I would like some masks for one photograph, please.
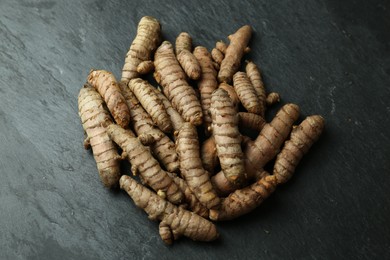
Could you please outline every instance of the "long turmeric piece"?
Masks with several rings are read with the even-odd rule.
[[[175,206],[171,203],[163,199],[145,187],[139,184],[129,176],[123,175],[120,180],[120,187],[127,192],[137,206],[143,209],[148,214],[149,219],[161,221],[159,225],[160,236],[165,243],[170,244],[175,240],[179,238],[183,235],[193,240],[200,241],[211,241],[218,238],[218,233],[214,224],[194,213],[186,210],[180,207]]]
[[[152,132],[159,132],[161,133],[153,136],[159,137],[150,146],[153,153],[156,157],[169,172],[179,172],[179,163],[177,154],[175,149],[175,145],[168,136],[163,133],[160,129],[156,128],[150,116],[144,109],[138,100],[124,82],[119,83],[120,88],[130,110],[130,114],[132,119],[132,125],[134,130],[138,136],[142,134],[146,134]],[[161,99],[159,95],[160,101]],[[169,111],[167,108],[167,112]]]
[[[104,70],[91,70],[88,76],[88,83],[92,85],[99,93],[103,98],[106,104],[108,109],[114,118],[118,125],[126,129],[130,121],[130,113],[123,96],[118,85],[117,81],[112,73]]]
[[[225,90],[219,88],[213,92],[211,99],[211,106],[210,111],[212,118],[212,134],[216,143],[216,147],[222,170],[227,180],[232,183],[240,183],[245,179],[244,156],[241,147],[241,136],[238,127],[238,115],[228,94]]]
[[[210,209],[215,208],[219,206],[220,201],[210,181],[208,173],[204,170],[200,156],[198,135],[195,126],[189,123],[185,123],[179,131],[176,142],[176,150],[179,156],[180,166],[181,173],[190,188],[201,203]]]
[[[218,74],[218,78],[219,82],[223,82],[230,83],[232,80],[233,74],[237,72],[239,68],[241,59],[244,54],[252,34],[252,29],[249,25],[245,25],[239,29],[233,34],[229,36],[230,43],[226,49],[225,56],[221,63],[220,69]]]
[[[197,46],[194,50],[194,55],[198,61],[200,65],[201,69],[201,77],[197,84],[200,92],[200,97],[203,114],[204,123],[206,130],[211,124],[211,118],[209,114],[209,110],[211,101],[211,95],[214,90],[218,88],[217,76],[217,72],[214,67],[212,59],[210,54],[206,48],[202,46]]]
[[[202,109],[200,103],[197,98],[194,89],[190,86],[188,84],[186,80],[186,76],[175,56],[173,47],[171,43],[167,41],[164,41],[155,53],[155,61],[154,59],[155,68],[154,77],[159,84],[163,87],[163,91],[165,95],[171,102],[174,108],[181,114],[185,121],[190,122],[195,125],[202,125]]]
[[[258,170],[264,167],[267,162],[276,156],[280,148],[288,136],[291,131],[293,123],[298,119],[299,115],[299,107],[294,104],[286,104],[279,110],[275,117],[270,123],[265,125],[256,140],[248,145],[244,153],[248,163],[252,167],[247,167],[248,172],[251,169]]]
[[[104,107],[104,102],[98,92],[92,86],[85,85],[80,91],[78,97],[79,116],[80,116],[84,130],[87,136],[84,144],[86,148],[92,147],[92,151],[94,156],[102,183],[107,187],[117,187],[120,176],[120,167],[119,163],[120,157],[115,146],[106,133],[106,126],[113,123],[108,111]]]
[[[222,201],[221,206],[219,210],[210,210],[210,219],[215,221],[219,221],[230,220],[238,217],[248,213],[259,206],[263,201],[273,193],[277,185],[277,181],[275,176],[271,175],[263,178],[251,185],[242,189],[237,190],[229,195],[229,196]]]
[[[138,25],[137,34],[131,45],[129,50],[126,55],[124,66],[122,70],[122,77],[121,81],[128,83],[129,80],[139,77],[139,73],[137,72],[137,68],[140,63],[151,59],[151,56],[161,42],[161,26],[157,19],[149,16],[144,16],[146,17],[142,17]]]
[[[294,172],[296,167],[303,156],[310,148],[314,142],[318,139],[322,132],[324,127],[324,120],[321,116],[317,115],[307,117],[299,126],[293,128],[290,138],[285,144],[282,150],[278,155],[275,162],[273,173],[276,177],[279,184],[287,182],[292,176]]]
[[[147,185],[157,192],[161,192],[164,193],[169,201],[175,204],[179,204],[183,200],[183,195],[179,188],[168,175],[164,170],[162,170],[157,161],[153,157],[148,149],[142,145],[140,141],[135,137],[130,130],[126,130],[116,125],[113,124],[107,127],[107,132],[109,136],[114,142],[118,144],[127,155],[129,161],[130,161],[133,174],[139,173],[143,181]]]

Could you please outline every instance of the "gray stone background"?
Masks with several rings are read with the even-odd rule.
[[[279,258],[284,259],[390,259],[390,196],[390,145],[389,141],[390,91],[390,6],[388,1],[373,0],[257,1],[76,1],[0,0],[0,259],[261,259]],[[148,220],[145,213],[134,206],[130,198],[122,192],[105,190],[101,185],[92,155],[82,148],[83,132],[77,113],[77,95],[91,68],[112,70],[118,78],[128,48],[135,35],[137,23],[144,14],[154,16],[161,22],[165,39],[173,41],[179,32],[186,31],[193,35],[195,45],[203,45],[209,48],[244,24],[253,25],[252,52],[246,57],[255,61],[262,69],[267,90],[281,93],[283,103],[292,102],[300,105],[303,117],[312,114],[322,114],[326,120],[326,129],[320,140],[303,159],[291,181],[278,189],[262,206],[250,214],[231,222],[217,224],[222,237],[214,243],[196,243],[184,238],[168,248],[159,238],[157,223]],[[277,107],[268,113],[268,120],[274,115]]]

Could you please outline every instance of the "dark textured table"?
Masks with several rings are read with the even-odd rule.
[[[268,259],[272,258],[291,259],[303,258],[316,259],[390,259],[390,103],[390,6],[388,1],[338,0],[310,1],[168,1],[164,3],[157,1],[63,1],[1,0],[0,9],[0,259],[174,259]],[[158,223],[149,221],[144,212],[136,208],[129,197],[122,192],[105,190],[100,182],[92,155],[82,148],[83,132],[78,116],[77,95],[91,67],[111,70],[118,78],[128,48],[134,36],[139,19],[145,15],[154,16],[162,22],[164,37],[172,42],[180,31],[187,31],[193,36],[195,45],[203,45],[209,48],[244,24],[250,24],[255,29],[249,57],[262,67],[267,90],[281,93],[283,103],[292,102],[300,105],[302,113],[301,119],[310,114],[322,114],[326,120],[326,129],[320,140],[302,160],[293,179],[281,187],[260,207],[250,214],[232,222],[217,223],[222,238],[212,243],[196,243],[184,238],[167,248],[158,236]]]

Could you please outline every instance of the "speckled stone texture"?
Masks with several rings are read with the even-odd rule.
[[[390,104],[390,5],[388,1],[373,0],[255,1],[78,1],[0,0],[0,259],[7,259],[298,259],[390,259]],[[250,43],[252,52],[246,57],[256,62],[262,69],[267,90],[280,92],[282,101],[299,104],[303,115],[320,114],[327,120],[324,134],[300,163],[292,180],[280,188],[259,208],[252,213],[232,222],[217,224],[222,238],[214,243],[198,243],[183,239],[168,247],[159,239],[157,223],[149,221],[144,212],[136,208],[125,192],[106,190],[100,182],[92,154],[83,149],[83,130],[77,114],[77,95],[91,68],[111,70],[119,78],[125,55],[136,31],[138,20],[145,15],[154,16],[161,21],[164,37],[172,42],[181,31],[187,31],[194,37],[194,45],[203,45],[211,49],[217,40],[223,39],[245,23],[253,26],[254,35]],[[277,107],[268,114],[268,121],[275,113]]]

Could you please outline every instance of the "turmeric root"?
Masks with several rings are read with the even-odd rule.
[[[163,132],[168,133],[172,132],[172,125],[169,116],[164,108],[164,105],[156,94],[153,86],[148,83],[148,81],[143,80],[139,78],[134,79],[130,80],[128,85],[130,89],[134,94],[137,98],[143,107],[148,113],[151,117],[153,121]]]
[[[262,109],[254,88],[246,74],[246,73],[242,72],[238,72],[234,74],[233,79],[233,85],[236,92],[242,104],[245,108],[245,109],[251,113],[259,114],[262,113]]]
[[[271,106],[276,103],[280,102],[280,96],[279,94],[275,92],[272,92],[268,94],[266,98],[266,104],[267,106]]]
[[[240,101],[236,92],[234,89],[234,87],[226,83],[220,83],[218,87],[219,88],[221,88],[228,92],[228,94],[231,99],[233,103],[234,107],[236,107],[238,111],[238,107],[240,103]]]
[[[251,185],[242,189],[237,190],[229,195],[229,196],[222,201],[221,208],[218,210],[210,210],[210,219],[215,221],[219,221],[230,220],[238,217],[248,213],[259,206],[263,201],[273,193],[277,185],[277,181],[275,176],[271,175],[263,178]]]
[[[99,93],[103,98],[106,104],[108,109],[113,117],[116,123],[125,129],[127,127],[130,121],[130,114],[129,109],[126,104],[125,100],[120,90],[117,82],[113,74],[107,71],[101,70],[91,70],[88,76],[88,83],[92,85]]]
[[[196,214],[197,214],[202,217],[207,218],[208,218],[209,214],[209,209],[202,204],[201,204],[197,198],[188,186],[185,180],[184,180],[176,175],[173,174],[168,172],[168,174],[179,187],[182,192],[184,195],[186,204],[184,204],[184,206],[188,206],[189,209]]]
[[[204,124],[206,129],[211,125],[211,118],[209,114],[209,110],[210,106],[212,92],[218,87],[218,83],[216,78],[217,76],[217,72],[214,67],[212,60],[212,58],[210,54],[205,47],[201,46],[197,46],[194,51],[194,55],[199,62],[201,69],[201,78],[198,82],[198,86],[200,93],[200,98],[202,107]]]
[[[216,63],[220,65],[224,57],[224,55],[221,51],[216,48],[213,48],[211,52],[211,55],[213,59]]]
[[[139,77],[139,73],[137,71],[137,67],[141,62],[150,60],[152,54],[157,48],[161,41],[161,28],[160,24],[157,19],[149,16],[144,16],[146,17],[142,17],[138,25],[137,34],[131,45],[129,50],[126,55],[124,66],[122,70],[122,77],[121,81],[128,83],[129,80]]]
[[[161,169],[157,161],[152,156],[147,148],[143,146],[139,140],[135,137],[133,135],[130,130],[123,129],[116,125],[113,124],[107,127],[107,132],[111,139],[120,146],[127,155],[132,167],[133,174],[139,173],[145,183],[157,192],[160,190],[165,193],[169,201],[175,204],[179,204],[183,200],[183,195],[179,188],[168,175],[166,172]]]
[[[154,62],[150,60],[146,60],[148,61],[142,61],[137,67],[137,73],[139,73],[141,75],[147,74],[153,71],[154,69]]]
[[[101,180],[106,187],[114,187],[118,185],[118,182],[121,175],[119,164],[120,157],[113,142],[109,138],[106,132],[106,126],[112,122],[109,112],[104,107],[104,103],[101,97],[94,88],[85,85],[80,91],[78,98],[79,114],[83,127],[87,135],[85,143],[91,145],[93,154],[95,159]]]
[[[164,41],[161,46],[156,50],[154,63],[155,67],[154,76],[157,82],[163,87],[163,91],[165,95],[171,102],[173,107],[181,114],[185,121],[190,122],[195,125],[199,125],[202,124],[202,109],[194,90],[191,86],[189,86],[185,79],[186,77],[175,56],[172,44],[167,41]]]
[[[266,163],[276,156],[281,146],[288,136],[291,131],[293,123],[298,119],[299,113],[299,107],[294,104],[287,104],[278,111],[275,117],[270,123],[265,125],[258,136],[255,141],[248,143],[244,149],[245,160],[244,161],[247,180],[253,179],[257,172],[263,169]],[[212,177],[212,183],[218,194],[225,195],[235,190],[236,186],[232,185],[227,179],[222,171]]]
[[[212,118],[212,134],[216,144],[217,152],[223,173],[228,181],[234,184],[239,183],[245,178],[245,171],[243,162],[244,156],[241,147],[241,137],[238,128],[238,115],[228,94],[225,90],[219,88],[213,92],[211,99],[211,106],[210,111]]]
[[[200,65],[198,61],[190,51],[186,50],[182,50],[177,56],[177,58],[181,66],[188,77],[193,80],[197,80],[200,78],[201,74],[201,69]]]
[[[155,139],[153,144],[150,145],[151,150],[156,157],[169,172],[179,172],[179,163],[177,154],[175,150],[175,146],[171,139],[163,133],[160,129],[156,128],[151,118],[141,105],[138,100],[130,90],[124,82],[119,83],[120,88],[130,110],[130,114],[132,119],[132,125],[134,130],[138,136],[144,133],[149,133],[152,131],[160,131],[160,139]]]
[[[181,174],[184,178],[190,188],[201,203],[210,209],[218,207],[220,202],[218,197],[211,184],[208,173],[204,169],[200,157],[198,135],[195,126],[189,123],[185,123],[179,131],[176,142],[176,150],[179,156]]]
[[[223,41],[219,41],[216,43],[216,47],[215,48],[219,50],[221,53],[225,55],[226,51],[228,46]]]
[[[212,175],[213,175],[216,167],[219,163],[219,161],[217,153],[215,141],[213,137],[212,136],[203,142],[203,143],[201,147],[201,158],[203,165],[204,169]]]
[[[239,119],[239,124],[240,128],[247,128],[258,131],[259,132],[261,131],[266,123],[266,122],[263,117],[262,117],[259,115],[251,113],[244,112],[240,112],[238,113]]]
[[[224,59],[222,60],[220,69],[218,74],[218,78],[219,82],[223,82],[230,83],[234,74],[238,71],[240,64],[241,59],[243,56],[249,42],[252,33],[252,29],[249,25],[245,25],[239,29],[233,34],[229,36],[230,43],[226,50]]]
[[[180,130],[181,126],[185,123],[184,119],[183,119],[177,110],[173,108],[171,103],[169,101],[166,96],[157,89],[154,90],[162,102],[169,116],[172,123],[173,129],[175,132]]]
[[[248,77],[250,81],[253,86],[260,104],[260,112],[259,114],[264,117],[266,101],[266,94],[265,89],[259,68],[257,67],[255,63],[247,61],[246,70],[247,77]]]
[[[247,169],[249,174],[251,169],[256,170],[260,169],[270,160],[276,156],[279,150],[283,143],[286,139],[291,131],[293,123],[298,119],[299,113],[299,107],[294,104],[286,104],[279,110],[275,117],[270,123],[265,125],[259,135],[254,142],[250,144],[246,147],[245,154],[246,160],[248,163]]]
[[[120,180],[120,187],[127,192],[137,206],[143,209],[148,214],[149,219],[161,221],[159,227],[160,235],[165,243],[170,244],[181,236],[183,235],[193,240],[200,241],[211,241],[217,239],[219,235],[214,224],[194,213],[186,210],[180,207],[178,207],[160,197],[145,187],[139,184],[129,176],[123,175]]]
[[[182,50],[186,50],[190,52],[192,51],[192,39],[190,35],[186,32],[181,32],[176,39],[175,44],[175,50],[177,57],[181,52]]]
[[[320,115],[308,116],[299,126],[293,128],[290,138],[285,144],[282,150],[278,155],[275,162],[273,173],[277,180],[278,184],[284,183],[288,181],[292,176],[296,167],[303,156],[309,150],[312,145],[319,137],[324,127],[324,120]]]

